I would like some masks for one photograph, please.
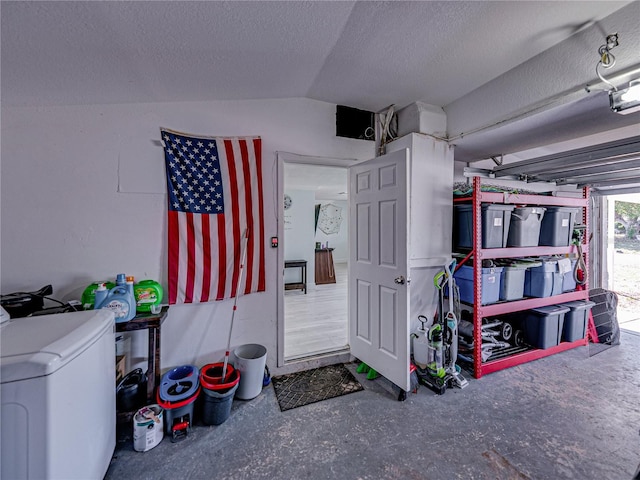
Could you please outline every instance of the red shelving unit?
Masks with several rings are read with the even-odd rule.
[[[481,305],[482,283],[481,261],[487,259],[510,258],[532,256],[569,254],[577,252],[576,246],[550,247],[545,246],[520,248],[516,247],[508,248],[482,249],[482,213],[481,204],[486,203],[546,206],[573,206],[582,208],[582,223],[585,227],[583,238],[585,243],[581,244],[585,265],[588,265],[588,246],[589,230],[588,226],[589,210],[589,187],[582,188],[582,198],[569,198],[553,196],[490,192],[481,192],[481,177],[473,177],[473,193],[471,197],[455,198],[453,203],[471,203],[473,207],[473,248],[469,256],[474,256],[474,303],[473,308],[474,346],[482,345],[481,332],[482,318],[526,310],[539,307],[577,300],[588,299],[588,282],[584,285],[584,289],[544,298],[528,298],[521,300],[485,305]],[[481,348],[474,348],[474,377],[479,378],[483,375],[541,358],[586,344],[586,338],[573,342],[563,342],[556,346],[546,349],[533,349],[511,355],[495,360],[481,361]]]

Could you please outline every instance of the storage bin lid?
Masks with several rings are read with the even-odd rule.
[[[473,267],[462,265],[454,274],[454,278],[459,278],[469,280],[473,280]],[[499,274],[503,271],[503,267],[485,267],[481,269],[482,271],[482,275],[493,274]]]
[[[569,312],[570,309],[560,304],[556,305],[545,306],[537,308],[531,309],[532,312],[535,312],[541,315],[545,315],[546,316],[563,314]]]
[[[514,213],[522,214],[525,213],[529,214],[531,213],[540,214],[538,213],[543,213],[546,211],[546,207],[538,207],[540,206],[533,207],[523,206],[525,207],[520,206],[516,206],[514,209]]]
[[[548,212],[560,212],[577,213],[580,209],[580,207],[555,206],[547,206],[546,208]]]
[[[35,316],[15,319],[2,325],[0,332],[0,376],[1,384],[49,375],[61,368],[82,353],[107,332],[113,333],[115,326],[114,313],[107,309],[94,310]]]
[[[508,211],[513,211],[515,207],[514,205],[496,204],[482,204],[482,209],[485,210]],[[461,211],[471,211],[474,205],[468,204],[460,204],[454,206],[455,209]]]
[[[482,204],[482,209],[485,210],[507,211],[512,211],[515,207],[514,205],[496,204]]]
[[[590,309],[594,307],[596,303],[589,300],[575,300],[577,301],[566,302],[559,305],[567,307],[572,310],[579,310]]]
[[[532,266],[531,269],[534,270],[546,272],[557,272],[558,268],[558,261],[554,259],[539,259],[540,264],[536,266]]]
[[[472,205],[470,204],[456,204],[455,206],[454,204],[454,209],[462,211],[471,211],[472,209]]]

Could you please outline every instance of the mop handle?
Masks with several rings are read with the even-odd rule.
[[[248,240],[248,228],[246,228],[243,234],[241,249],[241,256],[240,269],[237,282],[231,319],[231,324],[229,329],[229,333],[222,374],[222,380],[226,379],[227,366],[230,353],[230,347],[234,318],[237,307],[237,300],[240,295],[240,286],[244,269],[244,265],[246,257],[246,248]]]

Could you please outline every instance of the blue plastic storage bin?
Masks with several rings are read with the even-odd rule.
[[[585,338],[586,334],[586,330],[589,314],[589,313],[595,304],[596,303],[588,300],[577,300],[579,301],[567,302],[559,305],[570,309],[564,316],[564,324],[562,332],[562,341],[573,342]]]
[[[482,268],[482,290],[481,303],[484,305],[498,302],[500,293],[501,278],[503,267],[496,267],[494,268]],[[459,289],[461,301],[469,304],[473,304],[474,271],[473,267],[463,265],[454,273],[454,277]]]
[[[563,330],[565,314],[571,310],[569,308],[561,305],[552,305],[529,310],[525,312],[525,336],[527,343],[534,347],[545,349],[557,346],[560,342]]]
[[[572,291],[576,289],[577,285],[576,281],[574,277],[574,272],[575,266],[577,262],[577,259],[570,259],[571,265],[571,271],[567,272],[563,275],[563,282],[562,291],[565,292]]]
[[[525,277],[525,283],[524,292],[525,296],[541,298],[562,294],[564,276],[559,273],[558,268],[557,260],[541,260],[543,265],[536,267],[530,267],[527,271]]]

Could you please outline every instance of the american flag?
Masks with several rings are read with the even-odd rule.
[[[265,258],[261,148],[261,137],[237,137],[227,138],[195,136],[160,128],[165,155],[168,197],[168,274],[169,304],[197,303],[236,297],[241,266],[242,235],[246,233],[246,260],[241,278],[240,293],[247,294],[265,290]]]

